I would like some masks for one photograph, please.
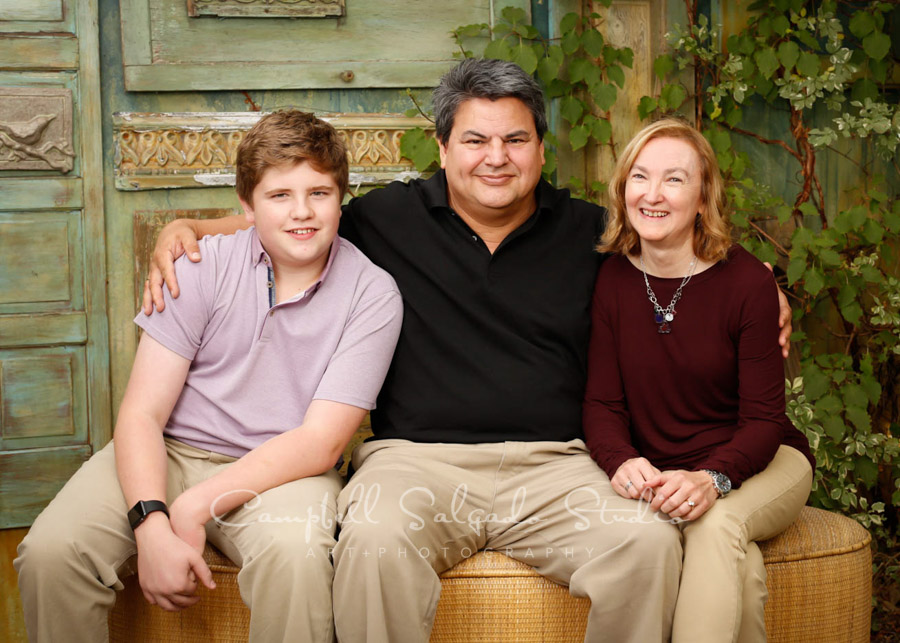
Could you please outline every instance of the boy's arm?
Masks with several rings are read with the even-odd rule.
[[[179,496],[170,508],[172,528],[178,536],[195,547],[205,542],[204,524],[209,520],[220,516],[267,490],[291,481],[324,473],[334,466],[366,414],[366,409],[329,400],[315,399],[310,405],[301,425],[266,441],[214,476],[192,487]]]
[[[128,508],[142,500],[165,500],[167,457],[163,436],[163,428],[181,392],[191,362],[163,346],[145,332],[139,345],[115,428],[115,449],[118,477]],[[198,577],[207,587],[213,588],[212,576],[200,553],[175,535],[164,512],[153,512],[134,530],[138,553],[138,571],[141,588],[148,601],[170,611],[190,606],[199,599],[195,595]]]
[[[175,299],[180,295],[174,265],[174,261],[183,254],[187,254],[189,259],[198,263],[201,259],[197,240],[207,235],[232,234],[239,230],[249,228],[250,224],[244,215],[233,215],[216,219],[177,219],[164,226],[157,239],[152,256],[148,278],[145,282],[142,308],[145,314],[151,315],[154,307],[161,312],[165,307],[162,291],[164,281]]]

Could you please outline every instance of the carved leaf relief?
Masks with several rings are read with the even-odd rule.
[[[58,88],[0,87],[0,170],[54,170],[65,173],[72,169],[75,155],[72,142],[72,95],[70,90]]]

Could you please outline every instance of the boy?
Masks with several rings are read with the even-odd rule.
[[[195,604],[198,582],[213,588],[211,574],[201,555],[206,537],[243,568],[238,578],[242,596],[251,610],[252,641],[331,641],[333,637],[330,550],[334,544],[335,499],[342,485],[334,466],[367,410],[373,408],[400,332],[402,300],[392,279],[336,234],[349,177],[346,151],[334,128],[307,113],[287,111],[266,115],[248,133],[237,151],[237,193],[247,218],[256,227],[230,237],[207,237],[201,242],[206,262],[182,262],[181,289],[191,296],[168,300],[165,313],[134,320],[144,330],[116,424],[115,440],[85,463],[38,518],[19,548],[16,564],[29,636],[33,640],[97,641],[106,638],[106,616],[135,552],[142,591],[149,602],[171,611]]]

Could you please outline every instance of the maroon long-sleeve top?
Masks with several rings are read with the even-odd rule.
[[[585,436],[592,456],[611,477],[625,460],[642,455],[660,469],[715,470],[727,474],[735,487],[767,466],[781,443],[799,449],[816,467],[806,439],[785,416],[783,361],[777,341],[778,296],[774,278],[766,267],[740,246],[732,246],[727,259],[694,276],[685,287],[669,334],[659,334],[641,271],[620,254],[606,260],[599,271],[592,306],[592,330],[583,418]],[[661,306],[666,307],[682,279],[648,277]]]

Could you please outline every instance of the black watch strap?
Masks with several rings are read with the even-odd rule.
[[[136,503],[129,511],[127,515],[128,520],[132,529],[133,530],[143,522],[150,513],[158,511],[164,512],[168,518],[169,514],[167,506],[164,501],[154,500],[150,500],[146,501],[142,500]]]

